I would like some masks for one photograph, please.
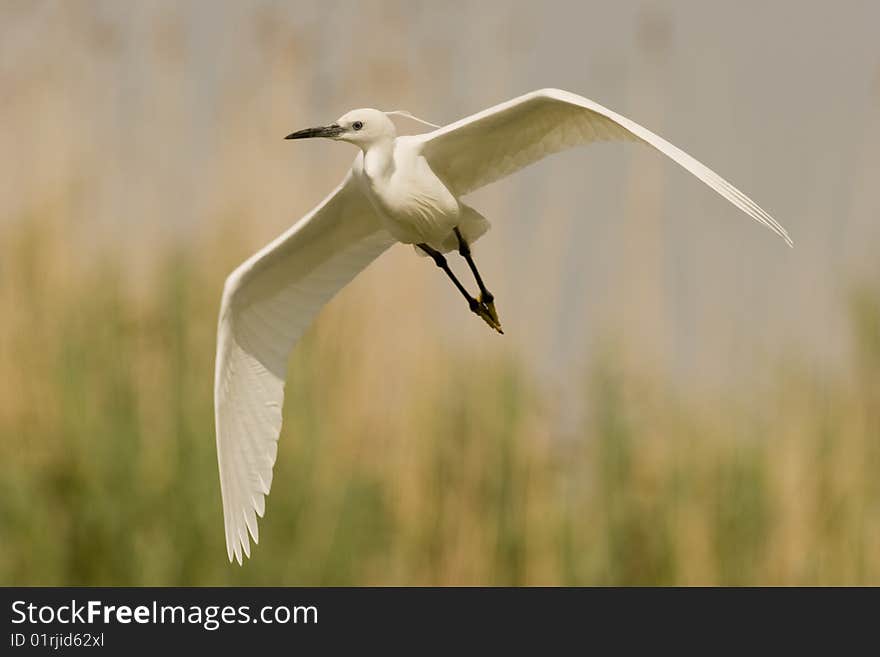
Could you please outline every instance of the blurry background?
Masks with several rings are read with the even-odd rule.
[[[880,584],[880,194],[880,5],[874,3],[649,1],[591,2],[68,2],[2,0],[0,12],[0,584]],[[441,124],[544,85],[562,87],[618,110],[691,152],[749,194],[788,228],[796,243],[794,251],[657,153],[634,145],[602,144],[561,154],[469,197],[495,226],[475,250],[508,333],[501,339],[470,314],[446,279],[407,247],[395,247],[330,303],[293,355],[275,480],[254,559],[241,568],[226,563],[214,443],[212,385],[216,319],[223,279],[238,263],[305,213],[337,183],[355,155],[346,144],[283,142],[291,130],[329,121],[355,106],[404,109]]]

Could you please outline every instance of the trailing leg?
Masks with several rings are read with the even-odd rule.
[[[416,245],[433,259],[436,265],[444,271],[459,291],[467,300],[470,310],[482,318],[491,327],[500,333],[504,333],[497,321],[482,302],[472,297],[468,291],[464,287],[450,268],[446,259],[443,254],[424,243]]]
[[[479,301],[486,309],[489,314],[492,318],[494,327],[502,333],[499,319],[494,304],[494,296],[486,287],[473,260],[469,244],[463,237],[458,227],[453,229],[458,242],[458,249],[460,254],[467,262],[480,289],[480,296]]]

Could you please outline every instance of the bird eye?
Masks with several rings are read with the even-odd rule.
[[[358,131],[362,129],[364,124],[360,121],[356,121],[352,124],[352,128],[356,131]]]

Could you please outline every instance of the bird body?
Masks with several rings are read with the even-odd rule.
[[[453,228],[459,226],[470,243],[479,238],[488,227],[488,222],[481,215],[458,199],[434,172],[421,151],[421,141],[408,136],[397,136],[394,124],[388,121],[388,137],[366,144],[352,165],[352,174],[386,230],[396,241],[408,244],[426,243],[442,253],[454,249]],[[360,110],[358,116],[378,110]]]
[[[294,132],[288,138],[322,137],[351,143],[361,148],[350,171],[340,185],[307,215],[246,261],[227,278],[221,302],[214,384],[216,438],[228,559],[250,556],[250,540],[258,541],[257,517],[264,514],[280,433],[287,363],[290,351],[324,304],[372,261],[397,241],[414,245],[440,265],[470,303],[470,309],[501,333],[493,301],[471,257],[470,244],[486,232],[489,221],[460,199],[467,194],[562,149],[598,141],[633,141],[647,144],[676,162],[750,217],[769,228],[792,246],[788,233],[757,204],[709,168],[646,128],[588,99],[557,89],[543,89],[520,96],[448,125],[419,135],[398,136],[388,113],[373,109],[352,110],[330,125]],[[478,299],[471,297],[446,264],[444,253],[456,248],[467,261],[481,290]]]

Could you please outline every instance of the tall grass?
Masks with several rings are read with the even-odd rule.
[[[213,432],[212,373],[216,313],[223,276],[234,261],[229,239],[169,250],[146,280],[134,279],[122,256],[101,249],[86,263],[69,255],[73,231],[39,217],[9,225],[0,240],[0,493],[0,584],[181,585],[260,584],[879,584],[880,576],[880,295],[876,288],[859,289],[848,303],[854,335],[854,376],[829,382],[794,360],[769,365],[774,377],[757,412],[735,397],[708,405],[622,366],[612,348],[585,373],[576,421],[562,423],[556,403],[512,354],[482,354],[478,346],[449,348],[422,332],[401,330],[368,295],[375,286],[360,282],[329,306],[293,355],[275,481],[254,558],[242,568],[226,563]],[[373,270],[365,275],[388,285],[391,278]]]

